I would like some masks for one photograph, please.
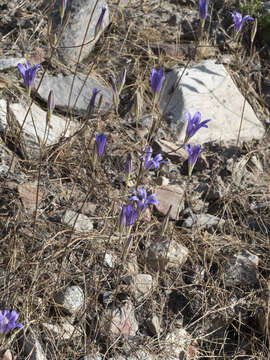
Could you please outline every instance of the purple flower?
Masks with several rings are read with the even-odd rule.
[[[160,90],[162,86],[162,84],[165,78],[165,75],[163,75],[163,71],[162,66],[159,71],[159,73],[153,66],[152,70],[152,74],[150,75],[151,85],[152,90],[154,93],[155,94],[159,93]]]
[[[249,20],[253,21],[255,19],[248,15],[247,15],[243,17],[241,13],[235,11],[234,13],[230,12],[233,18],[234,22],[235,28],[237,32],[241,30],[245,22],[247,22]]]
[[[192,144],[188,144],[190,145],[185,145],[184,148],[188,151],[189,155],[189,157],[188,164],[189,162],[188,168],[188,172],[189,176],[191,176],[194,166],[196,163],[199,156],[202,152],[201,147],[201,145],[198,145],[194,147],[193,146]]]
[[[117,94],[118,93],[116,81],[116,77],[114,75],[110,77],[112,87],[114,94]]]
[[[53,111],[55,107],[54,91],[52,90],[50,90],[48,98],[48,102],[47,107],[48,107],[48,111],[53,112]]]
[[[128,176],[129,175],[132,173],[132,160],[130,152],[127,156],[127,159],[125,165],[125,172]]]
[[[66,0],[60,0],[60,17],[62,22],[62,18],[63,19],[66,7]]]
[[[143,150],[148,154],[140,158],[144,159],[144,168],[148,170],[152,169],[153,167],[158,168],[159,168],[160,164],[165,163],[166,163],[166,161],[162,161],[163,157],[161,154],[157,154],[152,160],[152,153],[153,151],[151,145],[147,150],[147,148]]]
[[[105,8],[107,7],[102,7],[101,13],[99,17],[98,21],[95,28],[95,38],[101,29],[103,22],[105,13],[107,9]]]
[[[1,310],[0,311],[0,333],[3,334],[8,334],[10,330],[14,328],[19,327],[23,329],[25,327],[20,323],[16,323],[17,319],[18,319],[19,315],[14,309],[14,311],[4,310],[3,314]]]
[[[101,135],[96,134],[96,142],[95,146],[97,155],[100,157],[103,155],[105,150],[107,141],[107,137],[106,137],[103,132]]]
[[[122,206],[124,207],[120,207],[121,211],[119,219],[119,225],[122,226],[130,226],[134,224],[137,219],[138,215],[138,210],[135,210],[132,205],[133,204],[130,204],[126,205]]]
[[[198,130],[202,127],[208,128],[208,126],[206,124],[212,119],[208,119],[201,122],[201,114],[200,112],[196,112],[192,119],[192,117],[190,112],[188,110],[187,116],[188,124],[186,129],[186,133],[185,142],[184,140],[185,144],[191,137],[195,135]]]
[[[159,203],[156,199],[157,194],[153,194],[147,197],[147,193],[145,189],[143,188],[139,188],[138,191],[138,196],[135,188],[133,191],[134,195],[130,198],[128,199],[131,201],[135,201],[137,205],[137,210],[140,212],[144,211],[148,206],[149,205],[159,205]]]
[[[101,91],[96,89],[97,88],[93,88],[92,94],[88,107],[87,111],[89,115],[93,110],[95,105],[95,103],[96,98],[97,94]]]
[[[208,14],[208,0],[200,0],[199,5],[199,12],[200,18],[201,20],[205,20]]]
[[[53,90],[50,90],[48,98],[47,107],[47,116],[46,121],[49,122],[50,122],[52,115],[53,111],[55,107],[54,93]]]
[[[24,65],[20,63],[18,65],[18,69],[24,80],[24,82],[30,96],[30,94],[31,88],[33,84],[33,83],[37,70],[40,66],[40,64],[34,65],[36,66],[31,67],[31,65],[28,61],[26,67],[24,67]]]

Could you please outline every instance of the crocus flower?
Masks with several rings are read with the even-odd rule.
[[[95,146],[97,155],[100,157],[103,155],[105,150],[107,141],[107,137],[106,137],[103,132],[101,135],[96,134],[96,142]]]
[[[62,22],[64,15],[66,7],[66,0],[60,0],[60,14],[61,22]]]
[[[191,176],[193,169],[196,163],[199,156],[202,152],[201,147],[201,145],[194,146],[191,144],[184,146],[186,150],[187,150],[189,154],[188,165],[188,173],[189,177]]]
[[[50,90],[48,98],[47,107],[47,122],[50,122],[52,115],[53,111],[55,107],[54,93],[53,90]]]
[[[152,153],[153,151],[151,146],[148,148],[144,149],[144,151],[148,154],[140,158],[144,159],[144,168],[147,170],[149,170],[153,168],[159,168],[160,164],[165,163],[166,163],[166,161],[162,161],[163,157],[162,154],[157,154],[152,160]]]
[[[107,9],[105,8],[107,7],[102,7],[101,13],[99,17],[98,21],[95,28],[95,38],[101,29],[103,22],[105,13]]]
[[[125,165],[125,173],[129,175],[132,173],[132,160],[130,152],[127,156],[127,159]]]
[[[131,201],[135,201],[137,205],[137,210],[140,212],[144,211],[148,206],[149,205],[159,205],[159,203],[156,199],[157,194],[153,194],[147,197],[147,193],[145,189],[143,188],[139,188],[138,191],[138,196],[135,188],[133,191],[134,195],[128,199]]]
[[[242,28],[245,22],[247,22],[249,20],[253,21],[255,19],[250,16],[251,15],[245,15],[243,18],[241,13],[235,11],[234,13],[230,12],[233,18],[234,22],[234,24],[236,32],[239,32]]]
[[[192,118],[192,116],[190,112],[188,110],[187,114],[187,118],[188,122],[186,130],[185,144],[192,136],[194,136],[199,129],[203,127],[208,128],[208,125],[205,125],[212,119],[208,119],[201,122],[201,114],[200,112],[196,112]]]
[[[3,313],[0,309],[0,334],[8,334],[10,330],[14,328],[19,327],[23,329],[25,327],[20,323],[16,323],[17,319],[18,319],[19,315],[14,309],[14,311],[4,310],[4,312]]]
[[[26,67],[24,67],[24,65],[20,63],[18,65],[18,69],[24,80],[24,82],[28,92],[28,95],[30,95],[31,89],[37,70],[40,66],[40,64],[34,65],[36,66],[31,67],[31,65],[28,61]]]
[[[91,114],[93,110],[94,110],[96,97],[97,95],[100,91],[100,90],[95,89],[97,88],[93,88],[92,95],[88,106],[87,113],[90,114]]]
[[[126,226],[127,227],[133,225],[137,219],[138,215],[138,210],[135,210],[132,205],[133,204],[129,204],[127,205],[122,206],[124,207],[120,207],[121,211],[119,219],[119,223],[120,227]]]
[[[152,70],[152,74],[150,75],[151,85],[152,90],[154,94],[158,94],[161,89],[163,82],[165,78],[165,75],[163,75],[163,71],[162,66],[159,71],[155,70],[157,69],[153,67]]]
[[[208,0],[200,0],[199,5],[199,15],[201,20],[205,20],[208,14]]]

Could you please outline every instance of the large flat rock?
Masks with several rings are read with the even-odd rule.
[[[67,5],[65,13],[64,22],[69,13],[70,15],[69,21],[62,34],[58,49],[58,54],[65,64],[73,65],[77,62],[80,51],[80,45],[84,43],[80,59],[81,61],[88,56],[102,33],[102,30],[95,39],[94,35],[95,28],[101,13],[102,7],[106,7],[107,9],[105,13],[102,28],[103,31],[109,24],[109,11],[106,0],[99,0],[95,9],[95,5],[96,1],[92,0],[73,0],[69,1],[66,1]],[[60,17],[59,12],[60,4],[60,0],[56,0],[52,18],[53,28],[53,33],[58,33],[60,26]],[[89,26],[85,40],[83,42],[91,15],[92,19]],[[94,7],[95,11],[93,13]]]
[[[46,112],[40,108],[35,104],[32,104],[31,110],[28,115],[24,124],[22,133],[26,149],[28,155],[35,158],[39,157],[39,141],[46,146],[52,145],[58,142],[60,138],[64,133],[66,124],[66,120],[53,114],[51,120],[49,128],[46,127]],[[15,122],[15,126],[18,130],[23,123],[28,108],[19,103],[10,104],[10,109]],[[7,131],[9,126],[7,122],[6,115],[7,104],[5,100],[0,100],[0,131]],[[72,122],[65,135],[68,136],[74,133],[76,129],[76,125]]]
[[[184,139],[184,134],[186,122],[185,117],[188,110],[193,114],[197,111],[201,112],[203,120],[211,118],[208,129],[200,129],[190,142],[200,144],[213,141],[223,142],[228,145],[235,145],[237,140],[244,100],[243,96],[222,64],[216,64],[214,60],[207,60],[187,69],[182,77],[179,85],[171,99],[171,101],[166,110],[167,117],[170,117],[174,135],[181,135],[181,139]],[[248,102],[246,102],[244,115],[240,137],[240,141],[247,141],[253,139],[260,139],[264,133],[264,129],[262,124],[258,119]],[[184,69],[173,69],[167,76],[163,95],[161,99],[161,106],[164,110],[167,103],[176,84]]]
[[[113,90],[105,85],[105,84],[93,77],[87,77],[86,75],[80,74],[81,75],[76,75],[73,87],[70,106],[73,111],[83,113],[87,110],[92,94],[93,87],[101,91],[97,96],[96,103],[97,103],[100,95],[103,95],[103,102],[100,111],[103,113],[109,110],[113,104]],[[56,76],[45,75],[38,92],[39,96],[47,103],[48,96],[51,89],[54,91],[55,101],[55,106],[64,111],[68,109],[69,95],[73,79],[73,75],[64,76],[60,74]],[[83,89],[81,91],[82,85]]]

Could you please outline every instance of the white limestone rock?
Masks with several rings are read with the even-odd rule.
[[[230,146],[236,144],[244,102],[244,98],[236,86],[231,77],[222,64],[216,64],[214,60],[206,60],[190,68],[186,69],[182,77],[183,68],[173,70],[167,74],[163,95],[160,103],[163,110],[164,110],[176,85],[178,78],[182,76],[179,85],[176,89],[166,110],[166,118],[170,119],[172,128],[175,135],[180,135],[183,140],[186,122],[185,118],[188,110],[193,116],[196,111],[202,112],[202,120],[211,119],[208,129],[204,128],[200,129],[192,139],[192,143],[201,144],[214,141],[219,142],[221,141]],[[247,141],[253,139],[260,139],[264,134],[264,129],[262,124],[258,119],[249,103],[246,102],[240,138],[240,141]]]

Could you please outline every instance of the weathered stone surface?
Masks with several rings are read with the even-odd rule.
[[[158,202],[159,200],[159,205],[155,205],[158,211],[164,215],[166,215],[168,211],[170,206],[172,205],[172,208],[170,212],[170,218],[174,220],[177,220],[179,212],[183,209],[184,203],[184,192],[182,188],[178,185],[168,185],[166,186],[162,186],[156,189],[157,197]]]
[[[84,294],[80,287],[74,285],[69,287],[65,289],[66,290],[57,294],[56,294],[54,298],[56,303],[59,305],[66,311],[72,315],[76,313],[80,310],[84,303]]]
[[[214,60],[206,60],[186,70],[166,110],[166,117],[171,119],[171,125],[175,135],[183,132],[186,122],[185,117],[188,110],[193,114],[197,111],[201,111],[202,119],[211,119],[208,129],[204,128],[197,132],[192,139],[193,143],[201,144],[213,141],[222,141],[226,144],[231,145],[236,145],[242,110],[244,102],[244,98],[238,89],[222,64],[216,64]],[[263,126],[256,116],[248,102],[246,102],[241,132],[240,141],[263,138],[264,130]],[[179,69],[175,69],[167,74],[163,95],[161,99],[161,108],[165,108],[176,85],[178,80],[182,74],[183,68]],[[184,139],[184,133],[180,138]]]
[[[75,230],[82,231],[89,231],[93,230],[93,221],[88,217],[82,214],[79,214],[71,210],[67,210],[64,215],[63,218],[62,222],[69,226],[74,226],[74,222],[75,224]]]
[[[192,343],[192,338],[188,332],[183,328],[175,328],[174,331],[168,334],[164,343],[165,347],[164,351],[167,355],[166,360],[172,359],[177,359],[184,358],[188,360],[193,360],[198,359],[198,350]],[[163,357],[162,360],[165,360]]]
[[[72,325],[67,322],[59,324],[57,324],[43,323],[43,326],[55,337],[59,337],[57,338],[68,340],[72,338],[78,337],[80,336],[80,332]]]
[[[47,360],[47,358],[43,348],[43,345],[40,340],[37,334],[33,332],[30,329],[30,332],[26,335],[24,335],[23,346],[21,352],[21,356],[26,359],[26,358],[30,360]]]
[[[104,314],[106,318],[105,321],[109,321],[108,325],[110,329],[111,334],[115,336],[123,335],[130,336],[135,336],[138,329],[138,324],[136,318],[135,319],[134,307],[131,301],[127,301],[124,305],[115,309],[111,309],[107,310]]]
[[[230,259],[226,265],[224,271],[224,281],[226,286],[230,286],[249,287],[256,288],[259,284],[257,272],[257,267],[259,260],[257,256],[244,249],[240,254],[235,255],[235,257]]]
[[[26,64],[27,60],[24,58],[6,58],[4,59],[0,59],[0,71],[1,71],[16,67],[19,63]]]
[[[46,112],[40,108],[36,104],[32,104],[31,110],[28,115],[24,124],[22,133],[26,152],[29,157],[33,157],[35,158],[39,156],[39,139],[43,145],[51,145],[58,142],[65,129],[66,121],[56,115],[52,115],[50,126],[46,128]],[[11,104],[10,108],[13,118],[14,126],[18,130],[23,123],[28,108],[19,103],[15,104]],[[0,131],[4,131],[10,129],[6,118],[7,110],[7,104],[5,100],[0,100]],[[75,129],[74,123],[72,123],[66,135],[71,135]]]
[[[208,228],[214,228],[212,227],[222,226],[225,222],[225,220],[210,214],[197,214],[199,215],[193,214],[193,216],[191,216],[184,220],[183,225],[184,226],[188,228],[193,228],[191,227],[196,226]]]
[[[185,263],[187,259],[189,253],[187,248],[173,240],[172,241],[168,240],[164,240],[162,241],[156,241],[150,244],[146,252],[146,263],[148,267],[154,271],[162,271],[169,267],[179,267]]]
[[[186,160],[188,159],[188,152],[183,148],[179,149],[179,146],[172,142],[164,140],[159,140],[155,142],[155,147],[157,147],[157,152],[162,152],[164,156],[168,157],[169,158],[174,162],[180,163],[178,162]]]
[[[82,60],[88,56],[104,30],[109,24],[109,10],[105,0],[99,0],[95,9],[95,1],[91,0],[74,0],[70,1],[66,1],[67,5],[65,13],[64,22],[69,13],[70,15],[69,21],[62,34],[58,49],[58,53],[61,59],[66,63],[71,65],[77,62],[80,51],[80,45],[84,43],[84,44],[80,60]],[[60,16],[59,12],[60,4],[60,0],[56,0],[52,19],[53,29],[52,33],[55,34],[60,26]],[[102,7],[107,7],[104,18],[101,31],[99,33],[96,37],[94,36],[96,25],[100,16]],[[88,23],[92,15],[92,19],[87,32]],[[83,42],[86,30],[87,34],[84,42]]]
[[[93,88],[97,88],[100,92],[97,97],[96,103],[98,103],[99,96],[102,94],[103,100],[100,111],[103,113],[109,110],[113,104],[113,93],[112,89],[107,87],[105,84],[93,77],[86,78],[88,76],[81,74],[77,74],[74,82],[70,104],[70,108],[74,111],[81,113],[85,113],[88,107],[92,94]],[[56,76],[45,75],[38,92],[39,96],[46,102],[47,102],[49,92],[52,88],[54,92],[55,100],[55,106],[61,110],[68,110],[69,95],[73,79],[73,75],[64,76],[60,74]],[[82,85],[83,89],[81,91]]]
[[[159,336],[161,333],[162,329],[160,324],[160,320],[158,316],[156,315],[152,315],[151,318],[146,321],[148,329],[154,337],[155,336]]]
[[[18,191],[23,204],[25,209],[31,212],[35,210],[36,206],[37,184],[35,183],[26,182],[26,183],[18,185]],[[37,202],[38,206],[39,204],[42,199],[44,195],[44,193],[42,187],[40,187],[39,189],[38,204]]]
[[[129,276],[125,278],[125,282],[130,284],[133,289],[136,300],[139,301],[141,300],[150,294],[153,289],[154,284],[152,276],[148,274],[136,274],[138,275]]]

